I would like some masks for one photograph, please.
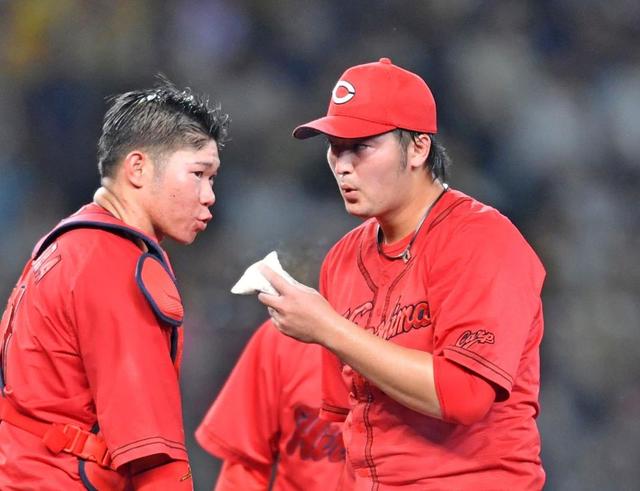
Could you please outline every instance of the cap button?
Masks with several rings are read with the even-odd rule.
[[[381,63],[388,64],[392,64],[390,58],[384,57],[382,58],[380,58],[379,62]]]

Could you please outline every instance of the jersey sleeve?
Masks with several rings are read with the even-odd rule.
[[[214,491],[235,491],[239,490],[248,491],[265,491],[269,489],[269,483],[271,475],[271,470],[267,468],[265,469],[258,469],[254,467],[245,465],[245,463],[241,461],[225,460],[223,464],[215,486]]]
[[[521,356],[531,332],[531,327],[540,308],[540,290],[544,276],[544,271],[537,257],[513,225],[495,211],[487,216],[481,215],[463,222],[449,237],[442,249],[432,254],[429,276],[429,297],[434,327],[434,355],[441,355],[492,382],[498,389],[497,400],[505,400],[512,388]]]
[[[341,422],[345,420],[349,411],[349,392],[342,376],[342,372],[343,364],[337,356],[325,348],[322,348],[322,358],[321,389],[322,399],[320,413],[320,418],[326,420],[336,422]],[[319,288],[320,292],[325,298],[329,299],[327,289],[327,270],[328,272],[327,259],[322,266],[319,279]]]
[[[196,431],[196,439],[205,450],[220,459],[240,461],[254,468],[271,468],[277,457],[280,428],[279,422],[281,383],[277,363],[277,337],[282,336],[270,321],[266,321],[259,328],[249,341],[219,394]]]
[[[96,233],[104,233],[106,238],[85,253],[86,261],[82,266],[71,292],[72,307],[80,351],[94,402],[99,426],[111,454],[114,467],[118,468],[133,460],[155,454],[164,454],[175,460],[188,460],[185,446],[181,404],[177,375],[170,356],[170,333],[168,328],[160,325],[135,280],[135,265],[141,252],[131,241],[103,232]]]

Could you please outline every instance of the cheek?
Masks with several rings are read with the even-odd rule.
[[[376,195],[388,189],[390,184],[389,177],[385,173],[380,171],[376,169],[368,169],[361,174],[361,179],[364,184],[369,191],[370,192]]]
[[[168,190],[169,191],[168,196],[177,203],[186,203],[194,200],[198,196],[199,190],[199,181],[194,180],[187,178],[175,181]]]
[[[177,183],[165,189],[164,199],[160,199],[156,204],[157,208],[162,208],[163,215],[172,217],[171,220],[176,221],[188,209],[193,208],[195,199],[197,192],[187,186]]]
[[[378,203],[386,203],[394,200],[403,195],[404,187],[400,184],[397,173],[387,172],[377,172],[369,174],[368,179],[367,194],[372,201]]]

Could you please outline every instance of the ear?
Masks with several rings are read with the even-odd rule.
[[[431,139],[427,134],[423,133],[414,138],[413,138],[407,149],[407,159],[410,167],[424,168],[424,165],[431,149]]]
[[[128,153],[123,159],[121,167],[122,175],[125,181],[137,188],[139,188],[143,186],[153,174],[152,162],[150,157],[146,152],[135,150]]]

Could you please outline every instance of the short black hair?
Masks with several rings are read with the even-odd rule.
[[[154,88],[131,91],[108,98],[110,106],[104,117],[101,135],[98,144],[98,167],[101,178],[112,177],[117,164],[130,151],[139,148],[158,154],[185,146],[189,146],[200,149],[212,138],[220,149],[228,139],[229,116],[222,112],[219,104],[211,105],[208,99],[192,92],[189,88],[180,90],[164,76],[158,75],[159,82]]]
[[[447,182],[448,174],[448,168],[451,164],[451,160],[445,148],[435,134],[427,133],[431,141],[431,148],[426,160],[426,167],[431,173],[434,178],[439,180],[443,183]],[[412,138],[415,142],[419,136],[424,133],[409,130],[399,129],[397,131],[402,145],[405,149]]]

